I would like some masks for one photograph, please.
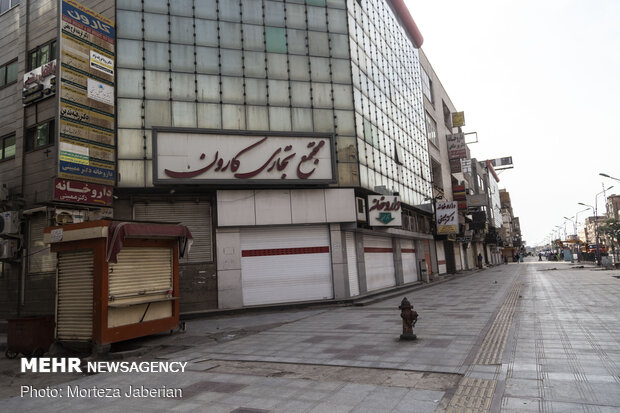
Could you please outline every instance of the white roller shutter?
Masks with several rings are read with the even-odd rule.
[[[371,291],[396,285],[395,278],[392,238],[376,237],[364,235],[364,253],[366,272],[367,286],[367,290]]]
[[[438,268],[438,273],[441,274],[445,274],[447,271],[446,260],[446,256],[444,246],[444,242],[442,241],[435,241],[437,258]]]
[[[189,201],[176,201],[174,202],[160,202],[138,203],[134,204],[134,219],[142,221],[169,222],[179,223],[188,227],[192,234],[193,238],[193,242],[189,255],[179,259],[179,263],[212,262],[213,258],[212,225],[212,212],[210,202],[204,201],[197,202]]]
[[[359,295],[359,283],[357,267],[356,245],[355,240],[355,233],[346,232],[345,234],[348,275],[349,282],[350,296],[355,296]]]
[[[147,302],[154,299],[167,296],[168,290],[172,289],[173,283],[172,260],[172,249],[166,248],[123,247],[119,252],[116,263],[109,263],[109,288],[108,295],[111,302],[130,300],[135,303],[138,298],[143,302]]]
[[[401,253],[403,269],[403,276],[405,284],[417,281],[418,279],[415,249],[414,245],[413,240],[401,240]]]
[[[93,299],[93,270],[94,266],[92,250],[84,251],[58,253],[57,295],[56,334],[58,340],[73,341],[87,341],[92,339]]]
[[[327,226],[298,226],[295,227],[249,228],[241,230],[241,264],[243,299],[244,305],[253,305],[334,298],[333,294],[329,232]]]

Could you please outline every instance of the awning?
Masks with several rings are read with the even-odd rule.
[[[107,249],[106,262],[117,263],[117,256],[121,249],[126,238],[174,238],[178,239],[179,247],[179,255],[182,257],[189,253],[193,238],[191,233],[186,226],[167,224],[126,222],[120,221],[110,221],[108,228]]]

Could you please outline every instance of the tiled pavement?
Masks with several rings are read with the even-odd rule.
[[[405,294],[421,315],[414,331],[420,339],[414,342],[398,342],[401,326],[398,305],[402,297],[388,299],[366,307],[332,307],[295,312],[278,312],[216,317],[188,322],[188,333],[176,337],[176,344],[185,342],[190,348],[158,356],[160,360],[189,361],[189,371],[182,374],[100,374],[83,378],[69,385],[128,388],[132,386],[183,388],[183,399],[144,398],[86,399],[13,398],[0,401],[0,411],[195,411],[218,412],[396,412],[471,411],[502,411],[506,412],[551,411],[608,412],[620,411],[620,299],[620,280],[612,277],[616,272],[572,268],[569,264],[532,262],[497,267]],[[219,333],[219,341],[205,339]]]

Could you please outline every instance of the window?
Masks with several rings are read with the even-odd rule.
[[[270,27],[266,26],[265,29],[265,36],[266,50],[267,52],[282,53],[287,53],[286,36],[286,29],[282,28],[274,27]]]
[[[15,134],[11,134],[0,138],[0,160],[11,159],[15,157],[16,143],[16,139]]]
[[[0,14],[3,13],[16,6],[20,3],[20,0],[0,0]]]
[[[437,125],[434,119],[426,112],[425,111],[427,137],[429,141],[438,147],[437,132]]]
[[[18,67],[18,60],[13,61],[8,63],[0,67],[0,88],[2,88],[16,82],[17,81]]]
[[[422,67],[421,69],[422,89],[423,93],[428,99],[431,103],[434,103],[433,96],[432,86],[432,82],[429,77],[425,70]]]
[[[450,129],[452,128],[451,117],[451,112],[450,110],[445,103],[445,102],[442,101],[443,108],[444,122],[446,127]]]
[[[57,58],[56,57],[57,52],[56,39],[33,50],[29,53],[28,70],[30,71],[43,65]]]
[[[27,129],[26,134],[26,147],[28,151],[34,150],[50,145],[54,143],[54,134],[55,130],[54,125],[54,120],[50,120],[35,126]]]

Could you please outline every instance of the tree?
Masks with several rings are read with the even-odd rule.
[[[611,238],[611,242],[612,250],[615,250],[615,244],[617,244],[620,239],[620,220],[612,218],[608,218],[603,225],[599,226],[599,232]]]

